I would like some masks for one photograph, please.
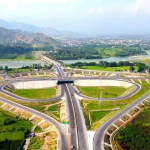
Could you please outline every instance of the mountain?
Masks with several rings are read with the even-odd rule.
[[[30,44],[33,46],[51,45],[58,45],[58,42],[52,38],[47,36],[42,33],[35,33],[37,34],[29,33],[24,31],[18,30],[14,30],[10,29],[10,30],[0,27],[0,42],[1,44],[8,43],[16,43],[21,42],[25,43]]]
[[[14,30],[18,29],[26,32],[33,33],[42,33],[48,36],[55,37],[65,37],[68,36],[66,37],[70,36],[68,37],[72,36],[76,36],[80,34],[74,32],[68,31],[62,31],[62,32],[50,27],[45,27],[47,28],[42,27],[38,27],[28,24],[27,24],[20,22],[11,22],[11,23],[0,19],[0,27],[2,27],[8,29],[14,29]]]

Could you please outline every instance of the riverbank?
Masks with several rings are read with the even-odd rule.
[[[16,68],[20,67],[21,68],[23,66],[29,66],[35,64],[39,64],[43,66],[43,65],[46,63],[40,60],[36,60],[28,61],[30,60],[26,61],[14,61],[10,60],[12,61],[0,61],[0,66],[4,67],[7,66],[10,68]]]
[[[81,63],[87,62],[85,63],[94,62],[105,61],[109,62],[113,62],[126,61],[130,61],[142,59],[146,59],[150,58],[150,51],[146,51],[147,53],[147,55],[142,55],[136,56],[132,57],[134,56],[124,57],[112,57],[100,59],[82,59],[78,60],[80,59],[76,60],[60,60],[66,64],[73,64],[77,62],[83,62]]]

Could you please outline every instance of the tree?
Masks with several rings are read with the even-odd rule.
[[[80,70],[81,68],[82,70],[83,64],[79,64],[77,66]]]
[[[45,63],[43,69],[46,70],[47,69],[47,65]]]
[[[130,66],[130,70],[129,68],[130,72],[132,72],[136,69],[132,66]]]
[[[143,72],[144,71],[144,67],[143,66],[139,66],[138,70],[136,71],[139,72]]]
[[[31,64],[29,68],[31,72],[33,69],[32,65]]]
[[[124,66],[124,62],[123,61],[119,61],[121,62],[118,62],[118,66],[121,66],[119,67]]]
[[[8,66],[5,66],[4,71],[7,72],[8,72],[9,68],[8,70]]]

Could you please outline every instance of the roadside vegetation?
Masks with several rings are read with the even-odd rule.
[[[130,123],[125,127],[120,129],[115,138],[115,140],[117,143],[118,147],[120,147],[120,149],[136,150],[139,149],[149,150],[150,146],[150,137],[149,139],[150,133],[150,106],[148,105],[149,106],[145,106],[143,112],[139,115]]]
[[[103,86],[99,87],[91,87],[93,86],[85,87],[79,86],[78,88],[79,90],[82,94],[90,97],[98,98],[102,97],[100,98],[116,98],[124,94],[127,89],[123,87],[115,86],[111,86],[101,87]]]
[[[47,102],[29,102],[21,101],[15,98],[13,98],[9,96],[2,93],[0,93],[0,96],[7,99],[21,104],[28,107],[36,110],[46,114],[54,118],[59,121],[60,121],[60,109],[53,111],[51,109],[49,110],[48,111],[49,107],[53,106],[53,105],[58,105],[59,109],[61,105],[61,103],[64,101],[60,100]],[[56,107],[58,106],[55,106]]]
[[[0,149],[5,150],[18,150],[22,149],[23,143],[24,145],[25,138],[29,132],[32,128],[32,123],[24,119],[19,118],[15,115],[2,109],[0,109]]]
[[[143,72],[147,70],[149,66],[147,66],[143,63],[139,62],[136,62],[132,63],[127,61],[113,62],[99,61],[98,63],[94,62],[85,63],[79,62],[72,64],[68,65],[69,67],[74,68],[84,69],[93,70],[108,71],[114,71],[112,72],[119,71],[123,71],[138,72]]]
[[[39,137],[33,137],[30,142],[28,149],[28,150],[41,149],[44,143],[44,139]]]
[[[142,82],[141,86],[142,86],[141,90],[136,94],[133,96],[132,97],[121,100],[115,101],[102,101],[94,100],[82,100],[80,101],[83,112],[85,119],[88,131],[89,130],[95,130],[104,122],[113,116],[121,110],[129,105],[139,98],[143,95],[150,91],[150,84],[145,82]],[[105,114],[104,115],[103,111],[110,112]],[[141,84],[138,81],[136,82],[139,84]],[[94,116],[93,114],[94,111]],[[94,120],[95,122],[92,121]],[[92,116],[91,114],[92,112]]]
[[[43,99],[54,98],[52,97],[56,96],[56,88],[46,88],[44,89],[16,89],[12,91],[13,93],[19,96],[31,99]]]

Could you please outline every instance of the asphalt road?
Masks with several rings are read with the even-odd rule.
[[[67,104],[68,116],[70,123],[69,131],[71,134],[71,145],[75,146],[74,149],[77,150],[87,150],[89,149],[87,137],[87,131],[83,114],[79,102],[76,98],[76,96],[74,90],[73,86],[69,84],[61,85],[63,90],[66,95],[67,99]],[[141,98],[114,116],[103,124],[97,131],[94,137],[94,142],[93,146],[94,150],[104,150],[104,142],[103,144],[105,132],[109,127],[112,123],[116,122],[119,119],[134,107],[140,103],[145,99],[150,96],[150,92],[149,92]],[[3,102],[6,102],[11,105],[16,106],[33,114],[37,115],[50,122],[54,124],[58,129],[60,133],[61,139],[61,149],[64,150],[68,150],[68,141],[66,133],[64,129],[61,124],[56,121],[48,116],[39,112],[26,107],[19,104],[13,103],[15,102],[8,101],[2,98],[0,98]],[[113,77],[102,76],[94,77],[73,77],[75,78],[70,77],[66,77],[64,72],[62,68],[58,64],[54,65],[56,66],[58,73],[58,77],[46,78],[39,78],[38,80],[73,80],[82,80],[101,79],[118,80],[143,79],[150,79],[150,77],[143,78],[143,77],[138,78],[130,77],[121,77],[117,76]],[[36,78],[16,78],[14,79],[6,79],[7,82],[26,81],[30,81],[37,80]],[[131,96],[140,89],[140,86],[136,84],[135,83],[136,89],[129,94],[121,98],[126,98]],[[45,61],[50,62],[48,59]],[[61,95],[62,97],[63,95],[63,91]],[[5,80],[0,80],[3,81]]]
[[[67,86],[71,96],[72,102],[74,109],[76,120],[76,124],[78,137],[78,141],[79,149],[82,150],[89,150],[89,146],[87,134],[87,129],[85,124],[85,120],[83,114],[79,101],[76,97],[75,93],[74,95],[74,90],[72,85],[70,84],[67,85]]]
[[[63,86],[66,92],[67,100],[67,104],[69,111],[70,128],[71,138],[71,145],[73,145],[76,147],[73,149],[78,150],[89,150],[89,147],[87,137],[87,131],[84,118],[81,107],[80,106],[79,102],[76,98],[74,94],[74,91],[72,85],[68,84],[67,84],[63,85]]]
[[[48,99],[39,99],[41,100],[37,99],[30,99],[21,97],[8,91],[4,90],[4,89],[7,85],[6,84],[1,86],[0,87],[0,92],[1,92],[9,96],[17,99],[21,101],[25,101],[36,102],[43,102],[56,101],[61,99],[61,96],[62,98],[64,94],[64,90],[61,85],[61,91],[60,95],[59,95],[56,97]]]
[[[89,148],[87,136],[87,129],[86,127],[84,118],[83,113],[80,106],[79,102],[76,98],[74,94],[73,86],[69,84],[65,84],[61,87],[64,88],[66,94],[67,100],[67,108],[69,113],[68,117],[69,117],[70,124],[70,128],[69,128],[71,135],[71,145],[75,147],[73,148],[76,150],[89,150]],[[62,78],[66,76],[65,75],[63,70],[58,64],[57,66],[57,70],[59,74]]]
[[[120,112],[111,118],[101,125],[97,131],[96,132],[95,137],[94,135],[93,148],[95,150],[104,150],[104,137],[106,132],[110,126],[118,120],[125,115],[130,111],[136,106],[138,105],[145,100],[150,96],[150,92],[149,92],[143,96],[129,106],[124,109]]]
[[[64,76],[64,72],[62,78],[60,75],[57,77],[49,77],[37,78],[33,77],[23,78],[19,77],[21,78],[13,78],[7,79],[7,78],[4,80],[0,80],[0,82],[4,82],[4,81],[8,82],[12,82],[27,81],[34,81],[49,80],[92,80],[103,79],[114,80],[118,79],[116,80],[132,80],[130,79],[134,80],[141,79],[141,80],[150,79],[150,77],[106,77],[108,76],[104,77],[106,76],[91,77],[68,77]]]
[[[53,124],[58,130],[60,134],[59,147],[61,150],[69,150],[68,140],[67,133],[61,124],[49,116],[39,112],[40,111],[37,111],[22,105],[16,103],[5,99],[1,97],[0,96],[0,101],[1,101],[8,104],[16,107],[20,109],[28,112],[36,116],[38,116],[44,120],[50,123],[51,124]]]

